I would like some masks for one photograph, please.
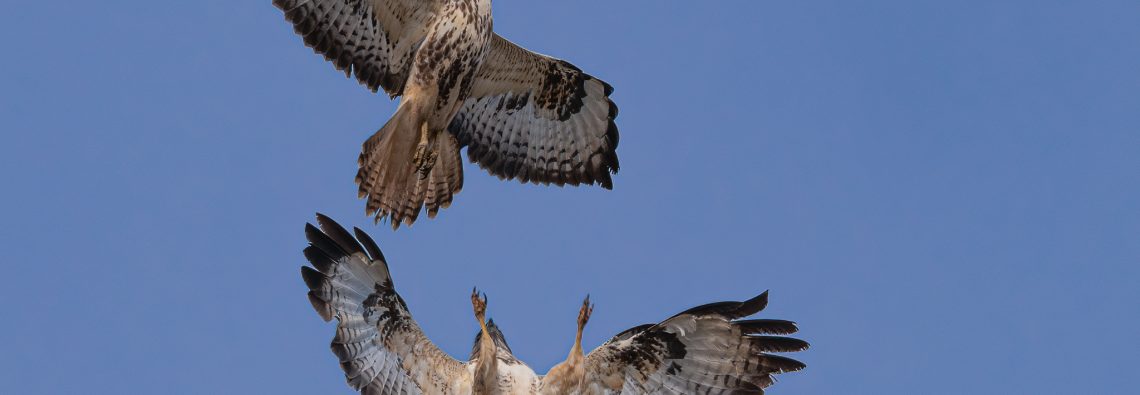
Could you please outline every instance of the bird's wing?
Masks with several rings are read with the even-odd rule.
[[[308,296],[313,306],[323,319],[328,321],[335,317],[338,322],[331,349],[338,358],[351,386],[365,394],[398,394],[451,393],[459,383],[469,383],[470,375],[464,365],[438,349],[424,334],[409,312],[405,303],[394,289],[386,261],[373,240],[359,229],[355,229],[355,237],[329,218],[318,214],[319,229],[310,224],[306,225],[306,235],[310,244],[303,252],[313,267],[302,267],[303,279],[310,289]]]
[[[622,394],[762,394],[764,388],[772,384],[774,374],[799,370],[805,367],[800,361],[768,353],[801,351],[809,346],[805,341],[781,336],[797,332],[794,322],[779,320],[739,320],[762,310],[767,305],[766,293],[745,302],[720,302],[694,308],[654,325],[643,325],[624,331],[587,355],[585,384],[591,393]]]
[[[273,0],[273,4],[284,12],[287,20],[294,25],[296,33],[302,36],[306,45],[331,62],[348,76],[354,75],[361,83],[374,91],[381,87],[391,96],[401,95],[414,53],[426,34],[427,23],[434,13],[438,0]]]
[[[476,75],[470,95],[450,124],[450,130],[468,150],[469,159],[500,178],[547,184],[599,184],[608,189],[612,188],[611,174],[618,171],[618,160],[615,150],[618,143],[618,131],[614,120],[619,110],[609,97],[613,90],[610,85],[585,73],[570,63],[526,50],[495,34],[489,51]]]

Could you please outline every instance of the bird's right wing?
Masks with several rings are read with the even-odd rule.
[[[618,129],[614,120],[618,113],[617,105],[609,98],[614,89],[609,84],[584,72],[569,62],[536,53],[519,46],[496,34],[492,40],[489,51],[475,76],[470,94],[448,127],[462,145],[467,146],[469,159],[499,178],[546,184],[565,185],[596,184],[612,190],[612,175],[617,173],[619,166],[616,150],[619,139]]]
[[[328,321],[335,317],[338,323],[331,349],[340,362],[350,386],[364,394],[422,394],[453,393],[462,388],[469,388],[470,374],[464,365],[443,352],[427,338],[409,312],[405,303],[394,289],[386,261],[374,241],[360,229],[355,229],[355,237],[329,218],[318,214],[319,229],[310,224],[306,225],[306,236],[310,244],[303,253],[314,267],[302,266],[303,278],[310,290],[308,296],[313,306],[323,319]]]
[[[767,303],[767,292],[745,302],[720,302],[694,308],[656,324],[638,326],[622,332],[587,355],[585,384],[588,393],[607,394],[762,394],[764,388],[772,384],[774,374],[803,369],[805,365],[793,359],[769,353],[800,351],[809,346],[801,340],[779,336],[797,332],[796,325],[790,321],[761,319],[753,320],[739,320],[763,309]]]
[[[391,96],[401,95],[415,51],[426,35],[426,28],[440,0],[273,0],[273,4],[284,12],[287,20],[294,25],[295,32],[303,37],[305,44],[324,57],[347,75],[355,75],[359,82],[374,91],[381,87]]]

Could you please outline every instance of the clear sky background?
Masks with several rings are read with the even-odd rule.
[[[311,310],[299,275],[304,223],[317,211],[372,232],[391,262],[396,285],[429,337],[451,354],[466,357],[476,328],[467,295],[474,284],[490,294],[489,314],[503,327],[517,355],[543,373],[570,349],[580,299],[589,292],[598,305],[584,339],[590,349],[624,328],[661,319],[699,303],[746,298],[771,289],[771,305],[761,316],[796,320],[813,349],[796,355],[809,369],[781,377],[772,394],[1129,393],[1140,385],[1140,65],[1140,3],[1133,1],[720,1],[712,2],[495,0],[495,30],[531,49],[564,58],[617,87],[622,165],[613,189],[544,187],[500,181],[467,164],[465,189],[440,217],[397,232],[370,225],[353,183],[359,145],[391,116],[397,103],[361,88],[305,47],[269,1],[64,1],[19,1],[5,6],[0,84],[0,170],[5,223],[0,229],[0,253],[5,271],[0,338],[0,393],[350,393],[327,345],[334,331]]]

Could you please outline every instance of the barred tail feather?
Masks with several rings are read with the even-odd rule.
[[[449,207],[455,195],[462,189],[463,177],[462,163],[459,152],[460,147],[456,138],[449,133],[441,133],[437,138],[438,140],[435,147],[435,152],[437,156],[437,162],[426,179],[420,180],[418,188],[424,188],[425,192],[423,204],[427,210],[429,218],[434,218],[438,213],[439,209]]]
[[[439,131],[432,149],[436,159],[435,167],[423,178],[417,171],[413,160],[419,139],[422,122],[405,102],[384,126],[363,144],[356,181],[359,187],[359,196],[366,199],[366,213],[378,221],[387,219],[395,230],[402,224],[410,226],[417,218],[422,208],[426,207],[430,217],[434,217],[441,207],[448,208],[454,196],[461,188],[463,180],[458,141],[448,133]]]

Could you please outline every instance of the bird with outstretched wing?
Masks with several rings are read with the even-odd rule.
[[[367,394],[763,394],[776,374],[804,369],[804,363],[774,353],[804,351],[809,343],[786,336],[799,330],[794,322],[771,319],[745,319],[767,307],[768,292],[742,302],[720,302],[692,308],[656,324],[640,325],[622,332],[586,355],[581,346],[582,332],[594,309],[587,296],[579,311],[577,334],[568,358],[541,377],[514,356],[498,326],[486,318],[487,298],[473,291],[471,300],[479,329],[469,360],[464,363],[444,353],[425,336],[394,287],[387,262],[374,240],[358,228],[351,233],[329,218],[318,214],[318,227],[308,224],[305,231],[310,245],[303,251],[312,266],[301,267],[311,304],[325,321],[337,319],[336,333],[331,346],[351,387]]]
[[[614,88],[565,61],[531,52],[493,33],[490,0],[273,0],[306,44],[342,71],[375,92],[381,88],[392,97],[403,96],[396,112],[383,127],[363,144],[356,181],[360,197],[367,199],[366,213],[377,220],[388,219],[394,228],[402,224],[412,225],[423,208],[433,218],[441,208],[447,208],[464,183],[459,150],[466,146],[469,159],[499,178],[554,185],[598,184],[612,190],[611,174],[618,172],[616,106],[609,98]]]

